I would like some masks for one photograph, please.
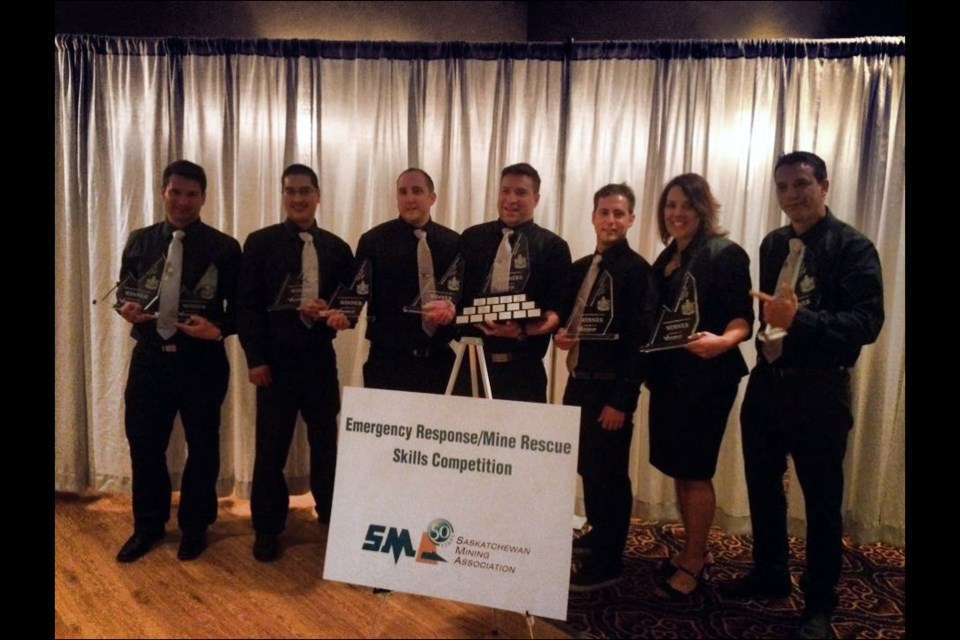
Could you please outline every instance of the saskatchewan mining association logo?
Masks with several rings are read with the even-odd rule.
[[[409,529],[371,523],[368,527],[362,550],[385,553],[392,553],[395,564],[399,562],[401,555],[408,557],[414,557],[416,562],[435,565],[441,562],[448,562],[438,552],[438,548],[447,544],[451,541],[454,531],[453,525],[447,520],[443,518],[436,518],[429,523],[426,531],[421,532],[419,545],[414,549]]]
[[[365,551],[391,554],[396,565],[402,556],[415,558],[415,562],[433,565],[444,563],[457,569],[470,569],[512,574],[517,572],[518,563],[523,564],[533,552],[530,547],[497,540],[478,539],[462,535],[454,536],[454,528],[450,521],[443,518],[434,518],[420,535],[419,545],[415,548],[409,529],[372,523],[368,527],[362,547]],[[438,552],[444,547],[446,558]]]

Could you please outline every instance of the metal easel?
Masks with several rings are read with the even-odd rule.
[[[492,393],[483,345],[483,339],[479,337],[464,337],[457,343],[455,360],[444,395],[451,395],[462,367],[464,358],[464,353],[467,352],[469,361],[472,397],[479,397],[479,388],[477,376],[478,369],[483,386],[484,396],[488,399],[492,399]],[[385,589],[374,589],[373,593],[380,597],[380,604],[371,631],[371,637],[376,637],[387,599],[391,595],[392,591]],[[500,632],[499,610],[491,606],[492,618],[492,624],[491,635],[497,636]],[[525,611],[524,616],[530,638],[534,639],[534,632],[535,616]]]
[[[464,337],[457,343],[455,360],[445,393],[445,395],[451,395],[463,363],[464,350],[469,354],[472,397],[479,397],[479,391],[477,377],[477,369],[479,369],[483,385],[484,394],[487,399],[492,399],[492,394],[487,366],[484,354],[482,337]]]

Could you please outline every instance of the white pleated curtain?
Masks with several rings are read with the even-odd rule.
[[[662,248],[656,233],[655,204],[663,183],[681,171],[705,174],[722,205],[721,221],[752,258],[752,276],[757,282],[757,252],[762,235],[784,223],[773,192],[772,165],[779,152],[807,148],[825,157],[832,176],[828,203],[837,216],[857,226],[877,244],[884,270],[887,320],[877,344],[864,350],[854,380],[856,422],[847,455],[846,525],[859,539],[903,542],[904,250],[904,55],[881,51],[843,57],[744,56],[611,59],[605,55],[557,55],[572,50],[561,45],[480,45],[481,56],[463,54],[471,45],[381,45],[402,55],[370,55],[371,42],[286,50],[281,42],[143,40],[58,36],[55,77],[56,229],[56,488],[66,490],[130,491],[129,457],[123,429],[123,390],[131,345],[126,324],[104,304],[90,305],[115,283],[123,244],[131,230],[163,219],[158,182],[163,166],[179,156],[201,163],[210,179],[202,219],[243,242],[250,232],[282,219],[279,177],[286,164],[299,161],[319,170],[322,194],[318,222],[354,246],[363,230],[396,216],[394,181],[406,166],[420,166],[432,174],[439,190],[433,218],[455,229],[495,218],[499,169],[512,162],[530,161],[544,178],[536,221],[567,239],[575,258],[593,250],[594,236],[589,220],[593,191],[607,182],[627,181],[638,192],[637,221],[629,240],[651,263]],[[235,338],[226,342],[232,368],[230,389],[223,407],[221,493],[247,495],[252,474],[255,404],[243,354]],[[641,398],[631,462],[637,516],[675,518],[672,484],[648,463],[645,392]],[[749,528],[737,416],[739,402],[732,413],[716,477],[720,524],[735,532]],[[367,346],[361,326],[336,338],[341,385],[360,385]],[[286,471],[293,492],[307,491],[308,460],[305,436],[300,428]],[[554,401],[559,402],[567,373],[548,356]],[[172,469],[181,469],[185,447],[178,428],[169,455]],[[803,514],[797,482],[791,482],[790,515],[801,525]],[[896,49],[903,40],[883,39],[872,47]],[[749,365],[757,357],[751,345],[743,345]]]

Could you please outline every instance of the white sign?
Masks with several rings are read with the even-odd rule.
[[[571,555],[571,516],[574,506],[580,408],[550,405],[346,387],[342,393],[335,491],[323,578],[442,598],[566,620]]]

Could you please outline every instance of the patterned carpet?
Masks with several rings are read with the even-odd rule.
[[[665,601],[654,594],[653,581],[655,569],[661,560],[675,554],[682,547],[682,527],[677,524],[659,525],[633,522],[627,544],[625,578],[616,585],[595,592],[570,594],[567,629],[580,637],[611,638],[774,638],[791,636],[803,608],[802,599],[796,587],[803,569],[804,552],[802,539],[791,538],[791,572],[795,590],[789,599],[763,601],[729,600],[720,595],[714,585],[721,581],[743,576],[750,568],[751,540],[749,536],[729,536],[716,529],[711,531],[709,545],[717,561],[710,578],[687,604]],[[833,617],[833,633],[840,638],[902,638],[905,634],[904,596],[904,574],[905,556],[902,549],[880,545],[852,545],[845,539],[844,567],[839,586],[840,604]]]

